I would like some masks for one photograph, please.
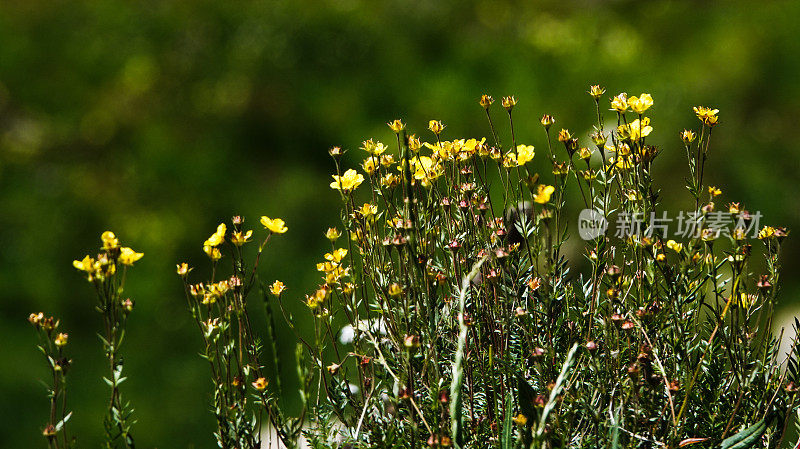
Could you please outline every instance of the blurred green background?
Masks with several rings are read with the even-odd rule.
[[[400,117],[424,137],[428,119],[443,119],[448,137],[489,135],[478,95],[517,95],[517,140],[544,148],[539,116],[548,112],[587,143],[594,112],[587,85],[601,82],[610,94],[650,92],[656,100],[651,115],[655,129],[648,141],[664,147],[657,169],[665,200],[674,210],[692,205],[682,185],[687,171],[677,132],[697,123],[690,106],[718,106],[723,123],[716,128],[707,181],[724,189],[723,203],[734,200],[765,214],[764,222],[800,229],[798,201],[800,74],[800,1],[695,1],[411,1],[121,1],[9,0],[0,2],[0,367],[0,447],[46,447],[40,434],[48,407],[41,381],[47,375],[27,315],[38,310],[61,317],[74,363],[70,378],[71,427],[82,447],[98,447],[102,434],[101,417],[105,400],[102,355],[95,333],[99,323],[91,290],[70,262],[98,247],[100,232],[110,229],[145,256],[130,273],[126,292],[137,300],[124,353],[129,380],[123,392],[135,407],[139,448],[214,448],[206,364],[197,356],[200,342],[186,309],[174,263],[188,260],[201,275],[207,266],[200,245],[219,222],[241,213],[255,229],[259,215],[284,217],[291,232],[272,240],[263,268],[266,280],[281,279],[289,286],[286,302],[293,303],[316,285],[315,263],[327,244],[322,233],[337,220],[338,195],[327,187],[333,167],[326,150],[335,144],[354,151],[344,158],[350,166],[360,159],[359,142],[370,137],[393,142],[385,122]],[[789,317],[798,298],[798,244],[794,237],[786,243],[783,314]],[[294,342],[283,332],[278,343],[289,358]]]

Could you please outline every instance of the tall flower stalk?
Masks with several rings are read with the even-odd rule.
[[[28,320],[36,329],[39,335],[40,342],[39,349],[46,358],[51,380],[48,385],[49,411],[48,420],[41,434],[47,439],[49,449],[71,448],[75,446],[75,438],[70,438],[67,428],[67,424],[73,413],[67,411],[67,385],[66,378],[72,362],[66,355],[65,348],[68,343],[68,334],[58,331],[60,321],[52,317],[46,317],[43,312],[30,314]]]
[[[101,235],[102,246],[101,251],[94,259],[88,255],[81,260],[74,260],[73,266],[85,274],[86,279],[94,286],[98,301],[96,309],[102,316],[103,328],[98,335],[102,343],[103,349],[108,365],[108,375],[103,379],[110,389],[107,412],[104,418],[105,440],[105,448],[136,448],[131,430],[135,421],[132,416],[134,410],[129,402],[123,399],[120,386],[126,379],[123,373],[124,361],[120,351],[125,335],[127,320],[134,307],[133,300],[124,296],[124,287],[128,268],[143,257],[143,253],[139,253],[128,247],[121,246],[119,240],[113,232],[107,231]]]

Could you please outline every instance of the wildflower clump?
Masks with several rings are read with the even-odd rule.
[[[98,303],[96,309],[101,313],[103,321],[103,331],[100,335],[105,355],[108,361],[110,371],[104,380],[110,389],[110,397],[104,421],[107,447],[133,448],[135,445],[131,430],[135,421],[132,416],[134,411],[129,402],[123,400],[120,387],[126,378],[123,374],[123,364],[120,350],[124,339],[127,320],[133,309],[134,301],[124,295],[124,290],[127,270],[145,255],[123,245],[112,231],[104,231],[101,236],[101,251],[95,258],[87,255],[82,259],[73,261],[73,266],[84,274],[87,280],[92,283],[97,294]],[[66,345],[66,337],[61,343]]]
[[[42,430],[42,434],[47,441],[49,447],[58,449],[75,447],[76,439],[68,434],[67,424],[73,413],[67,411],[67,384],[66,379],[73,360],[68,358],[65,348],[68,343],[68,334],[59,331],[60,321],[53,317],[45,316],[43,312],[29,314],[28,320],[37,331],[40,343],[38,347],[46,360],[50,376],[50,381],[47,385],[47,389],[49,401],[49,413],[47,422]]]
[[[287,445],[295,444],[301,430],[301,421],[284,415],[277,405],[282,389],[279,378],[272,383],[264,362],[266,345],[275,368],[279,373],[282,362],[278,357],[272,308],[279,308],[286,314],[280,301],[286,287],[283,282],[276,280],[270,284],[261,281],[258,270],[262,254],[272,237],[286,233],[289,229],[283,219],[263,216],[258,220],[264,229],[257,230],[246,229],[244,217],[234,216],[230,225],[221,222],[202,246],[211,263],[210,275],[201,281],[194,281],[187,263],[178,263],[176,272],[183,282],[187,304],[196,323],[203,346],[202,357],[208,362],[213,388],[213,400],[212,409],[217,425],[214,435],[220,448],[261,448],[263,431],[267,425],[275,427],[281,440]],[[252,291],[258,292],[266,315],[269,335],[263,341],[253,330],[256,321],[263,318],[252,317],[248,306]],[[246,256],[250,244],[257,242],[253,261]]]
[[[319,399],[309,406],[307,437],[314,447],[503,447],[678,447],[705,442],[740,447],[745,439],[777,442],[786,437],[787,420],[799,407],[786,387],[800,382],[794,341],[785,374],[778,368],[778,342],[770,330],[776,299],[784,228],[760,227],[738,202],[721,212],[713,205],[723,194],[721,188],[703,188],[703,168],[710,152],[712,130],[718,123],[718,109],[696,107],[699,129],[682,131],[678,140],[661,140],[655,120],[648,116],[656,102],[651,94],[605,96],[606,89],[594,84],[589,90],[598,117],[593,131],[585,136],[566,129],[551,131],[556,118],[542,115],[543,134],[521,138],[513,130],[520,103],[514,96],[501,97],[507,126],[493,119],[493,96],[483,95],[477,102],[487,116],[489,136],[446,136],[446,127],[436,119],[427,123],[428,139],[407,133],[414,126],[397,120],[388,123],[397,140],[392,147],[366,140],[360,169],[342,168],[338,154],[331,188],[342,193],[341,232],[333,227],[325,234],[333,246],[318,265],[320,285],[304,299],[314,336],[302,339]],[[668,231],[652,170],[662,151],[674,151],[684,145],[689,167],[688,188],[696,207],[680,222],[691,230]],[[569,208],[583,210],[581,223],[570,223],[565,212]],[[616,125],[607,130],[603,115],[608,108]],[[574,194],[580,202],[570,205],[566,199]]]

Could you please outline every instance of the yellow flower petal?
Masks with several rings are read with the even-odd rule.
[[[265,228],[269,230],[273,233],[281,234],[286,232],[289,230],[285,225],[285,221],[279,218],[271,219],[266,216],[261,216],[260,222]]]

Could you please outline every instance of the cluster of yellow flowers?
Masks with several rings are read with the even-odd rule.
[[[339,190],[343,193],[348,193],[353,191],[364,182],[364,176],[358,173],[353,169],[349,169],[341,176],[333,175],[334,181],[330,183],[330,187],[334,189]]]
[[[212,261],[217,261],[223,256],[219,248],[224,243],[228,229],[226,223],[220,223],[214,233],[207,239],[203,242],[203,250]],[[261,216],[260,223],[272,234],[281,234],[288,231],[284,221],[279,218],[272,219],[266,216]],[[249,242],[253,234],[252,230],[243,231],[241,230],[233,230],[228,239],[235,246],[240,247]]]
[[[349,250],[343,248],[339,248],[324,255],[325,261],[317,264],[317,270],[324,273],[325,277],[325,281],[327,285],[335,285],[344,277],[349,275],[350,268],[341,266],[343,261]]]
[[[324,302],[330,295],[330,287],[326,285],[322,285],[312,294],[306,296],[306,304],[309,308],[311,310],[315,312],[319,310]]]
[[[715,126],[718,122],[718,116],[719,110],[702,106],[698,106],[693,108],[694,111],[699,120],[701,120],[705,125],[710,126]]]
[[[633,96],[628,98],[626,93],[621,93],[611,99],[611,109],[621,114],[626,112],[630,108],[635,113],[641,115],[653,105],[653,99],[651,95],[647,93],[642,93],[639,97]],[[594,98],[599,98],[600,94]],[[592,96],[596,96],[593,93]]]
[[[82,259],[73,261],[73,267],[85,273],[88,281],[93,282],[97,281],[101,282],[115,274],[117,269],[118,264],[127,266],[131,266],[143,257],[143,254],[135,251],[129,247],[124,247],[120,245],[119,241],[113,232],[109,231],[105,231],[101,236],[102,247],[103,251],[94,258],[87,255]]]
[[[408,147],[412,154],[408,162],[413,184],[417,180],[423,187],[428,187],[445,173],[445,164],[449,161],[465,162],[475,156],[501,161],[505,168],[523,167],[535,158],[535,146],[521,144],[504,155],[498,147],[488,145],[485,138],[475,138],[448,140],[442,140],[438,138],[446,126],[437,120],[431,120],[428,129],[437,136],[436,142],[422,142],[413,134],[406,137]],[[380,142],[370,139],[363,142],[361,147],[368,155],[360,165],[367,177],[380,173],[380,186],[391,187],[400,184],[400,177],[390,170],[394,166],[399,173],[405,170],[401,163],[396,165],[394,157],[386,152],[389,147]],[[352,168],[341,174],[334,175],[330,187],[345,194],[351,193],[365,181],[365,177]],[[397,134],[407,126],[401,121],[395,120],[386,124]],[[515,97],[504,97],[503,105],[510,110],[516,103]],[[429,155],[420,154],[423,147],[431,151]],[[336,146],[336,151],[331,150],[331,154],[338,156],[341,152]],[[481,101],[488,101],[492,97],[484,96]],[[650,133],[646,122],[644,126],[645,132]],[[381,167],[387,170],[381,172]]]
[[[231,284],[227,279],[219,282],[206,285],[202,283],[191,285],[189,289],[190,293],[195,297],[199,299],[202,304],[206,305],[210,305],[215,303],[226,294],[227,294],[231,287]]]

